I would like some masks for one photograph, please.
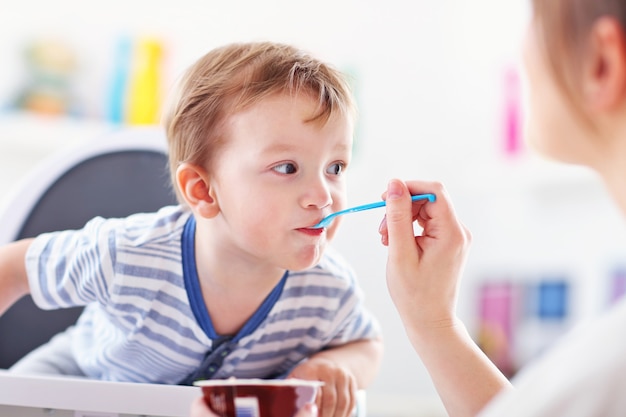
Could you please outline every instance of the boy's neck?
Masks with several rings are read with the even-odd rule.
[[[267,297],[280,281],[286,271],[273,265],[256,262],[249,262],[228,252],[223,246],[202,236],[213,236],[197,228],[195,240],[195,258],[198,278],[204,302],[210,317],[213,327],[217,334],[235,336],[259,308]]]
[[[218,234],[213,231],[207,230],[207,225],[200,221],[196,224],[195,245],[195,258],[198,276],[201,286],[206,286],[226,292],[251,291],[271,291],[280,280],[286,271],[285,269],[269,263],[263,262],[251,257],[245,257],[240,251],[231,249],[224,242],[219,240]]]

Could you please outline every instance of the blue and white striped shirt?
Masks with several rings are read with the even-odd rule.
[[[193,251],[195,224],[190,212],[178,206],[168,206],[155,213],[136,214],[122,219],[94,218],[80,230],[43,234],[35,239],[26,256],[31,295],[40,308],[51,309],[82,305],[86,306],[72,334],[72,351],[79,366],[88,377],[106,380],[177,384],[209,361],[211,370],[203,375],[213,378],[272,378],[284,376],[295,365],[312,354],[325,348],[379,336],[378,323],[363,306],[361,293],[352,270],[333,249],[328,249],[318,265],[305,271],[287,273],[239,333],[223,342],[214,330],[200,291]]]

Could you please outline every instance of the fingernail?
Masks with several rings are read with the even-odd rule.
[[[387,195],[387,199],[393,198],[397,198],[401,197],[403,193],[403,189],[399,180],[391,180],[388,184]]]
[[[378,229],[379,233],[383,231],[386,226],[387,222],[386,221],[386,215],[382,220],[380,224]]]
[[[312,403],[306,403],[305,406],[312,417],[313,416],[317,416],[318,414],[318,409],[316,404]]]

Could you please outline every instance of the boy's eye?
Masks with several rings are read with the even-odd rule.
[[[273,170],[279,173],[284,174],[293,174],[297,171],[297,167],[292,163],[284,163],[273,167]]]
[[[328,167],[327,172],[329,174],[333,175],[337,175],[341,174],[345,166],[345,164],[338,162],[334,163]]]

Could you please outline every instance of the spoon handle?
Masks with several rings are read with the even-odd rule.
[[[343,214],[377,208],[381,207],[386,206],[386,201],[382,200],[384,201],[380,201],[353,207],[342,211],[338,212]],[[430,202],[434,202],[436,198],[434,194],[418,194],[411,197],[412,201],[415,201],[427,199]]]
[[[333,219],[338,216],[345,214],[350,213],[382,207],[386,205],[386,200],[376,202],[353,207],[330,214],[320,221],[317,225],[313,226],[313,228],[320,228],[325,227],[330,224]],[[430,202],[434,202],[436,198],[434,194],[430,193],[425,194],[412,195],[412,201],[422,200],[426,199]]]

